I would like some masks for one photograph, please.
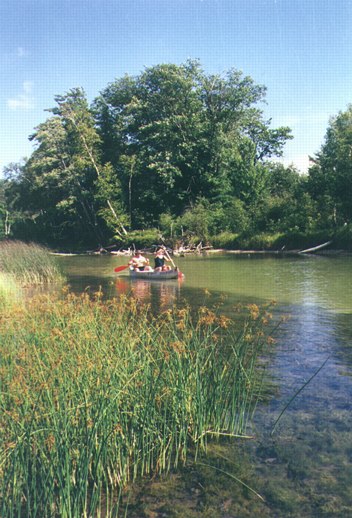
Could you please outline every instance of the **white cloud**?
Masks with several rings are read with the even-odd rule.
[[[32,94],[33,87],[33,83],[29,81],[25,81],[22,85],[22,93],[18,94],[15,98],[9,98],[7,101],[7,106],[12,110],[31,110],[34,106],[34,100]]]

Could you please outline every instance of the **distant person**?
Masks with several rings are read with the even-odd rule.
[[[135,254],[133,258],[129,261],[129,264],[133,270],[138,271],[152,271],[152,269],[149,264],[149,259],[145,258],[142,254],[142,252],[138,250]]]
[[[165,265],[165,261],[169,262],[170,260],[165,253],[165,247],[161,247],[159,248],[158,248],[154,255],[154,259],[155,263],[154,267],[154,271],[167,271],[171,269],[169,265]]]

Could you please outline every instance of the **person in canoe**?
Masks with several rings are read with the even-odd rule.
[[[171,266],[165,265],[165,261],[169,262],[170,260],[168,257],[165,253],[165,247],[159,247],[156,251],[154,255],[154,262],[155,260],[154,270],[155,272],[162,271],[167,271],[171,270]]]
[[[129,262],[130,267],[135,271],[153,271],[149,264],[149,259],[145,258],[142,254],[141,251],[138,250]]]

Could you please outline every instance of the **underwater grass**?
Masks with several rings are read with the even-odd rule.
[[[25,285],[40,284],[52,282],[61,281],[63,277],[54,257],[50,253],[49,249],[33,243],[26,243],[18,241],[2,241],[0,244],[0,272],[12,277],[21,285]]]
[[[246,322],[241,325],[204,307],[194,316],[188,308],[169,310],[157,316],[152,315],[148,307],[139,305],[134,299],[103,301],[99,291],[93,300],[86,293],[78,297],[69,293],[62,299],[44,296],[32,300],[30,309],[22,307],[0,315],[1,356],[0,361],[0,515],[11,518],[16,516],[77,518],[84,516],[117,516],[119,498],[125,486],[141,477],[168,472],[184,464],[190,455],[196,458],[200,450],[205,451],[210,437],[245,437],[260,391],[262,369],[258,369],[259,356],[268,339],[265,328],[269,313],[251,304]]]

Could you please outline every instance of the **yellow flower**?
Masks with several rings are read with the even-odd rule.
[[[218,319],[218,323],[220,327],[225,329],[228,328],[231,322],[231,320],[227,317],[223,315],[221,315]]]
[[[260,311],[259,312],[259,307],[255,304],[249,304],[247,307],[248,311],[249,310],[251,318],[254,320],[255,320],[258,318]]]

